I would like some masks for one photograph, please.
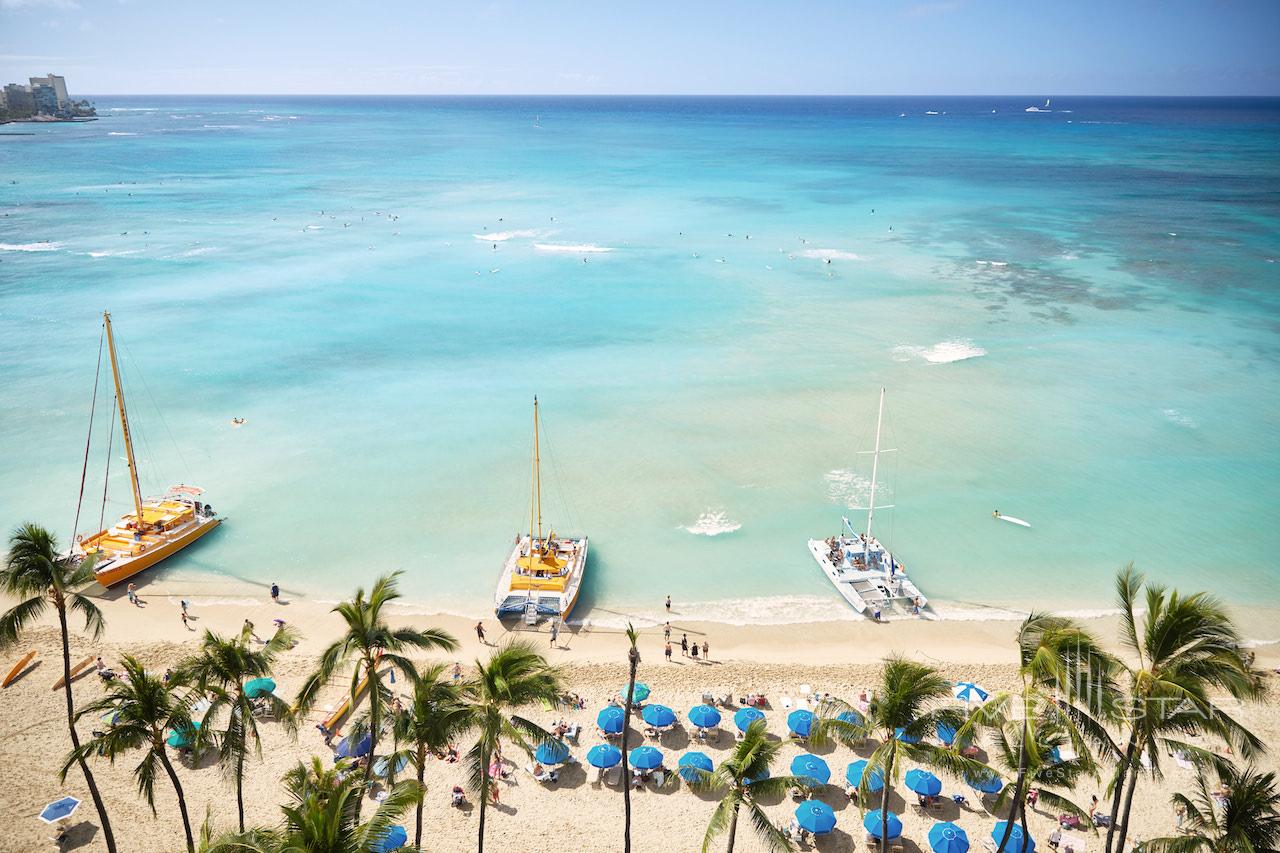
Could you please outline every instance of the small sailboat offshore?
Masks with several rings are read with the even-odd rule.
[[[879,458],[881,453],[894,451],[881,447],[885,392],[882,387],[880,395],[875,444],[872,471],[868,512],[865,532],[857,533],[847,517],[843,517],[841,533],[825,540],[810,539],[808,543],[811,554],[840,594],[859,614],[871,615],[897,612],[919,615],[928,608],[928,600],[908,577],[905,567],[895,559],[892,553],[872,536]]]
[[[552,528],[544,538],[542,513],[538,401],[534,396],[534,434],[532,464],[532,488],[529,532],[517,534],[513,548],[503,568],[495,596],[495,608],[498,618],[522,616],[526,624],[536,624],[541,617],[566,620],[576,604],[586,566],[588,540],[586,536],[557,536]]]
[[[76,536],[71,555],[82,559],[91,556],[95,558],[94,569],[97,581],[106,587],[119,583],[179,552],[217,527],[221,522],[210,504],[200,500],[204,490],[194,486],[174,485],[161,497],[143,499],[139,479],[110,314],[104,313],[104,333],[113,377],[116,402],[132,493],[133,512],[123,516],[114,525],[87,536]],[[111,456],[109,436],[107,471],[109,479]],[[87,470],[89,445],[87,441],[85,464]],[[83,497],[84,480],[82,475],[81,501]],[[106,492],[104,487],[103,501],[105,510]]]
[[[1041,113],[1052,112],[1050,105],[1050,99],[1047,99],[1043,107],[1038,107],[1033,105],[1026,108],[1023,112],[1034,113]]]

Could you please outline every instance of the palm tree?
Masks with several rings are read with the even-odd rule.
[[[346,633],[322,652],[317,668],[300,689],[295,705],[295,712],[305,715],[313,706],[320,691],[344,664],[354,663],[351,684],[351,705],[355,707],[359,686],[363,677],[369,677],[371,757],[375,752],[380,733],[383,695],[382,674],[376,667],[384,659],[398,667],[410,678],[415,671],[411,661],[401,654],[410,650],[455,650],[458,642],[447,632],[436,629],[421,631],[410,628],[393,629],[386,624],[382,611],[386,604],[401,597],[396,584],[401,572],[395,572],[377,579],[366,600],[364,588],[358,588],[353,599],[339,604],[333,610],[346,622]],[[366,785],[371,777],[373,761],[366,763],[364,778]]]
[[[189,731],[193,728],[188,701],[177,694],[177,683],[149,673],[141,663],[130,655],[122,659],[123,676],[113,682],[104,697],[77,712],[77,719],[111,713],[113,719],[105,731],[86,742],[69,756],[62,770],[63,778],[73,762],[97,754],[105,756],[113,763],[118,756],[145,747],[146,753],[134,771],[139,791],[156,814],[154,793],[158,764],[164,771],[175,790],[189,853],[194,852],[194,841],[183,788],[166,752],[166,730]]]
[[[296,643],[299,635],[290,628],[282,626],[260,649],[251,648],[252,626],[247,622],[238,636],[225,638],[206,630],[198,653],[179,664],[175,673],[180,680],[191,685],[198,694],[211,696],[211,701],[195,739],[197,749],[214,737],[214,722],[224,709],[228,713],[225,729],[217,734],[216,738],[224,771],[232,776],[236,791],[239,830],[244,832],[243,776],[250,738],[258,759],[262,756],[261,740],[254,711],[255,702],[265,702],[290,733],[296,731],[295,719],[287,704],[273,693],[253,699],[248,696],[245,687],[247,681],[269,676],[279,654]]]
[[[824,702],[809,738],[818,745],[831,736],[848,743],[875,735],[881,742],[868,761],[869,771],[864,773],[859,798],[865,804],[870,793],[869,786],[875,770],[880,770],[885,781],[880,806],[882,813],[887,812],[890,791],[895,780],[901,755],[921,764],[940,769],[957,776],[981,777],[992,772],[985,764],[962,756],[958,749],[946,749],[924,741],[941,723],[959,731],[966,719],[961,709],[940,703],[951,699],[950,683],[933,667],[896,655],[885,659],[880,685],[864,719],[846,714],[851,710],[843,701]],[[882,828],[881,847],[888,850],[887,825]]]
[[[313,757],[310,765],[300,763],[286,774],[282,780],[291,802],[281,807],[284,817],[283,825],[277,828],[257,828],[215,838],[207,824],[202,834],[201,853],[373,853],[390,828],[422,798],[422,788],[412,781],[397,783],[365,823],[360,822],[360,804],[365,788],[360,778],[351,772],[345,761],[332,768],[326,768],[319,757]],[[419,850],[417,846],[397,848],[408,853]]]
[[[1220,793],[1211,790],[1204,771],[1198,772],[1194,797],[1175,793],[1173,802],[1185,810],[1187,822],[1184,828],[1186,835],[1151,839],[1144,848],[1152,853],[1259,853],[1280,849],[1280,793],[1277,789],[1275,773],[1261,773],[1251,767],[1240,771],[1229,764],[1218,764],[1219,783],[1225,790]]]
[[[115,853],[116,845],[106,809],[87,761],[80,754],[80,741],[75,726],[75,712],[72,691],[67,610],[72,610],[83,616],[86,630],[95,641],[101,636],[105,628],[105,621],[98,607],[79,591],[95,581],[92,556],[81,561],[59,553],[56,541],[52,534],[34,523],[27,523],[16,529],[11,536],[4,568],[0,572],[0,589],[12,596],[23,600],[0,617],[0,649],[7,648],[17,643],[24,632],[52,606],[57,614],[60,628],[63,664],[63,682],[67,722],[73,749],[98,814],[108,852]]]
[[[996,849],[1005,849],[1019,816],[1026,832],[1025,796],[1034,784],[1048,803],[1085,818],[1087,814],[1049,786],[1062,784],[1069,788],[1083,775],[1097,774],[1090,745],[1112,757],[1118,752],[1104,725],[1095,720],[1094,708],[1110,717],[1117,691],[1113,676],[1117,665],[1092,636],[1068,618],[1033,612],[1022,622],[1018,634],[1020,690],[994,692],[957,733],[955,743],[968,743],[975,728],[991,729],[994,733],[995,751],[1006,771],[1014,775],[1014,783],[1001,791],[996,806],[1011,802],[1010,819]],[[1078,757],[1064,762],[1053,762],[1050,758],[1052,748],[1069,745]]]
[[[393,730],[396,740],[410,745],[410,749],[391,757],[390,766],[394,767],[404,754],[416,770],[417,783],[422,788],[427,757],[445,749],[475,723],[472,710],[463,700],[463,687],[445,678],[445,665],[437,662],[410,676],[413,686],[413,694],[401,713],[396,716]],[[416,806],[414,845],[421,846],[423,806],[421,799]]]
[[[1121,618],[1121,639],[1130,660],[1124,664],[1125,695],[1122,700],[1122,732],[1128,735],[1112,781],[1113,798],[1105,851],[1123,850],[1134,793],[1145,755],[1153,775],[1159,775],[1159,756],[1164,749],[1196,753],[1195,748],[1168,737],[1175,734],[1209,733],[1227,743],[1247,761],[1265,750],[1264,743],[1210,700],[1209,690],[1223,690],[1238,701],[1264,697],[1263,673],[1253,669],[1240,648],[1241,636],[1218,600],[1206,593],[1184,595],[1149,582],[1129,564],[1117,577],[1116,586]],[[1137,614],[1139,597],[1143,596],[1146,613],[1140,624]]]
[[[781,798],[793,787],[808,788],[812,784],[805,778],[792,775],[769,777],[769,768],[781,752],[782,742],[767,735],[765,721],[759,718],[750,724],[741,741],[737,743],[731,756],[725,759],[715,770],[710,772],[695,768],[684,768],[684,773],[695,775],[690,786],[700,790],[725,790],[725,794],[714,811],[704,836],[702,851],[707,853],[716,837],[728,830],[728,853],[734,850],[738,820],[741,808],[746,806],[751,823],[759,838],[769,851],[788,851],[793,849],[789,839],[769,818],[759,803],[760,799]]]
[[[628,653],[629,675],[628,690],[625,699],[623,726],[621,737],[623,791],[624,797],[624,853],[630,853],[631,845],[631,813],[629,760],[627,745],[634,691],[640,656],[637,646],[637,633],[631,623],[627,624],[626,633],[630,646]]]
[[[466,686],[465,695],[478,735],[477,742],[467,754],[469,782],[479,799],[478,853],[483,853],[484,845],[486,812],[492,780],[489,774],[489,762],[505,739],[527,750],[531,741],[542,742],[550,738],[549,734],[534,723],[513,713],[517,709],[541,701],[553,701],[563,692],[559,671],[527,642],[515,640],[492,653],[487,663],[476,661],[477,677]]]

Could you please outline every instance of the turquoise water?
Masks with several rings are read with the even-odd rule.
[[[100,98],[101,122],[53,127],[6,125],[0,138],[0,525],[36,518],[68,536],[74,514],[103,309],[114,312],[147,491],[195,481],[230,523],[161,572],[219,572],[331,597],[387,568],[404,568],[410,597],[431,609],[484,612],[512,536],[528,520],[531,396],[543,402],[548,517],[562,529],[590,534],[593,554],[580,616],[603,621],[674,595],[686,614],[734,621],[815,618],[845,613],[808,556],[805,539],[829,535],[866,499],[878,388],[887,387],[886,443],[877,529],[947,615],[973,615],[971,604],[1095,608],[1108,604],[1112,573],[1130,559],[1171,584],[1215,590],[1233,602],[1280,603],[1275,563],[1280,486],[1280,101],[1060,100],[1051,114],[1025,114],[1030,99],[234,99]],[[101,400],[84,518],[100,510],[107,420]],[[113,463],[109,515],[129,505],[119,462]],[[1033,523],[1030,530],[992,520],[995,507]]]

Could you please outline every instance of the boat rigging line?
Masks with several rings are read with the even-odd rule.
[[[75,518],[71,531],[72,541],[77,534],[84,494],[86,486],[87,472],[96,408],[96,400],[100,384],[103,346],[105,338],[105,324],[100,335],[99,349],[92,398],[88,432],[87,436]]]

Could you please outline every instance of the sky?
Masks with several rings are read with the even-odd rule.
[[[388,0],[360,3],[323,0],[0,0],[0,83],[50,72],[65,74],[71,94],[757,94],[1280,95],[1280,0],[851,0],[841,2],[736,0],[639,0],[635,2]]]

